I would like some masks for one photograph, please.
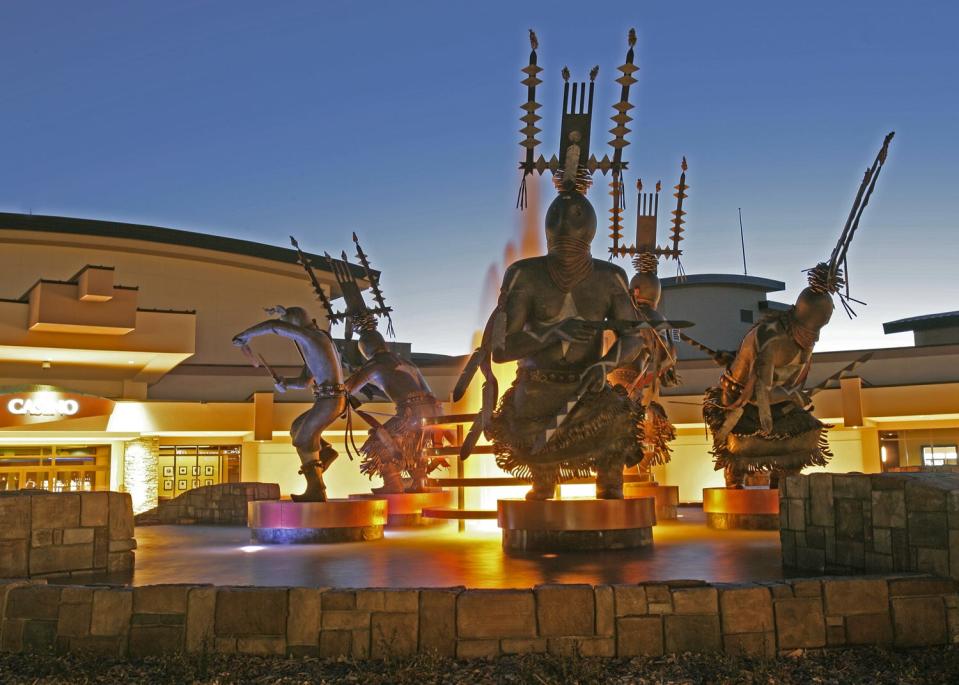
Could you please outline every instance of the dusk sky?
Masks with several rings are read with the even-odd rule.
[[[910,344],[910,335],[883,336],[881,322],[959,308],[957,197],[959,137],[959,8],[948,2],[804,2],[454,3],[206,2],[7,2],[0,5],[3,53],[0,63],[0,210],[146,223],[284,245],[292,232],[312,252],[349,250],[351,231],[359,232],[395,313],[396,336],[423,352],[464,353],[485,312],[478,311],[484,275],[514,237],[522,217],[514,207],[519,180],[521,79],[529,50],[527,30],[534,27],[540,40],[542,155],[556,153],[563,65],[581,79],[599,63],[592,152],[602,156],[629,27],[638,29],[637,73],[627,184],[639,177],[673,186],[683,154],[689,159],[685,271],[693,273],[742,273],[737,208],[742,206],[749,274],[786,281],[788,290],[769,297],[791,302],[806,282],[802,270],[829,256],[861,179],[888,130],[897,131],[885,169],[849,254],[853,296],[868,303],[851,322],[838,308],[818,350]],[[592,254],[606,258],[607,178],[598,176],[591,196],[601,220]],[[553,194],[542,180],[544,203]],[[625,224],[635,222],[631,202]]]

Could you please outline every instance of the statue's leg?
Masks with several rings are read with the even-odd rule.
[[[411,471],[412,481],[411,485],[405,490],[408,492],[427,492],[427,459],[419,459],[414,467]]]
[[[531,465],[530,469],[532,473],[532,487],[525,497],[528,500],[546,500],[555,497],[556,486],[558,478],[558,470],[554,467],[548,467]]]
[[[784,478],[795,475],[799,475],[801,472],[801,468],[779,468],[771,470],[769,488],[772,489],[778,489]]]
[[[392,460],[388,461],[381,460],[379,470],[379,474],[383,481],[382,487],[372,489],[373,493],[378,494],[396,494],[404,492],[404,486],[402,476],[398,467]]]
[[[342,411],[345,400],[339,397],[319,399],[310,410],[296,420],[291,431],[292,442],[301,460],[300,472],[305,478],[307,483],[305,491],[300,495],[291,494],[292,501],[315,502],[326,501],[326,487],[323,478],[324,472],[338,456],[331,444],[322,439],[322,432]]]
[[[624,465],[622,461],[616,460],[606,466],[597,468],[596,487],[596,495],[597,499],[623,499]]]
[[[744,487],[746,472],[745,468],[733,461],[726,466],[724,471],[725,483],[727,488],[740,489]]]

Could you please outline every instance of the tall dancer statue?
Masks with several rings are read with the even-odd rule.
[[[290,495],[294,501],[321,502],[327,499],[323,475],[337,457],[337,451],[322,436],[323,431],[347,409],[347,397],[339,354],[330,334],[320,329],[303,308],[278,306],[266,311],[278,317],[257,324],[234,336],[233,343],[247,350],[251,339],[267,334],[276,335],[292,340],[302,356],[304,365],[299,376],[292,378],[273,377],[277,390],[312,388],[314,398],[313,407],[293,421],[290,433],[292,441],[301,461],[300,473],[306,478],[306,490],[300,495]]]

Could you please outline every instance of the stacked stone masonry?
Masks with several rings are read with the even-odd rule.
[[[135,587],[56,586],[43,581],[0,581],[0,649],[14,652],[44,650],[96,652],[110,656],[138,656],[203,652],[359,658],[383,658],[423,653],[462,658],[482,658],[534,652],[614,657],[690,652],[714,652],[765,657],[792,650],[859,645],[921,646],[959,643],[959,597],[955,581],[924,576],[832,578],[745,585],[713,585],[692,581],[605,586],[545,585],[528,590],[263,588],[174,585]]]
[[[926,572],[959,580],[959,474],[944,473],[833,474],[819,473],[787,478],[780,492],[780,527],[784,566],[821,572],[858,572],[883,573],[905,571]]]
[[[128,493],[105,492],[52,493],[13,492],[0,494],[0,577],[48,577],[129,572],[133,570],[136,543],[133,537],[133,518],[131,497]]]
[[[262,500],[278,500],[280,496],[279,485],[274,483],[243,482],[239,483],[226,483],[194,488],[170,500],[161,503],[155,508],[137,515],[136,525],[152,525],[165,524],[188,525],[194,524],[233,525],[246,526],[247,520],[248,502]]]

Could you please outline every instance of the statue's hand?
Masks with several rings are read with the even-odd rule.
[[[232,344],[239,347],[242,347],[248,344],[249,338],[243,334],[238,334],[232,338]]]
[[[599,362],[589,367],[583,375],[577,393],[580,394],[587,392],[599,392],[605,385],[607,381],[607,375],[615,368],[613,364],[605,362]]]
[[[587,342],[591,340],[596,333],[595,329],[589,326],[586,322],[581,319],[571,317],[560,322],[548,330],[547,335],[551,340],[560,340],[570,342]]]

